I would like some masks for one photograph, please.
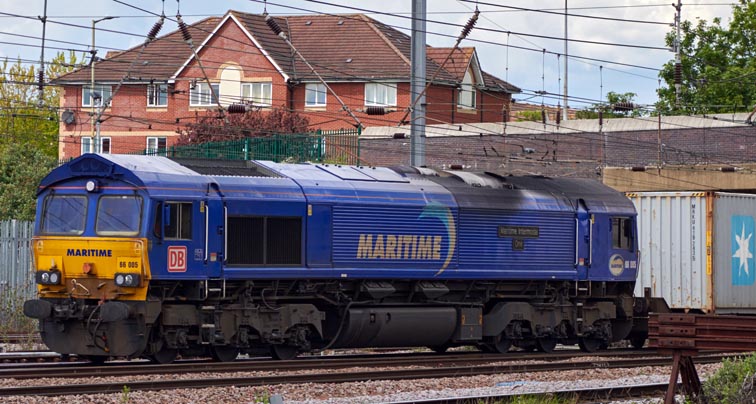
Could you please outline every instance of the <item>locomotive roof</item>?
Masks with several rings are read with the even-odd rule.
[[[579,200],[583,201],[589,210],[633,214],[633,204],[622,194],[594,180],[573,178],[554,178],[538,176],[504,176],[493,173],[481,173],[457,171],[437,171],[430,169],[406,167],[385,168],[318,164],[287,164],[268,161],[227,161],[192,159],[172,159],[154,156],[95,154],[86,154],[55,169],[42,180],[40,190],[64,180],[79,177],[115,177],[144,188],[171,185],[180,185],[188,190],[206,190],[213,184],[227,196],[234,197],[234,192],[259,187],[270,190],[281,189],[291,194],[290,198],[300,199],[306,196],[307,200],[315,202],[351,201],[424,204],[430,200],[469,209],[521,209],[574,210]]]

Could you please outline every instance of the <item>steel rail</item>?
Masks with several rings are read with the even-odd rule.
[[[608,369],[651,366],[670,366],[670,358],[643,358],[618,360],[570,362],[555,362],[532,364],[504,364],[484,366],[462,366],[410,369],[399,369],[380,371],[367,371],[336,373],[332,372],[312,374],[278,375],[247,377],[184,379],[180,379],[89,384],[56,385],[0,388],[0,396],[40,395],[45,396],[55,396],[77,394],[92,394],[119,393],[126,385],[132,391],[146,391],[230,386],[242,387],[287,384],[316,383],[339,383],[376,380],[403,380],[448,377],[458,377],[528,372],[542,372],[568,370]],[[713,363],[721,361],[725,354],[697,357],[697,363]],[[400,365],[395,361],[394,366]]]
[[[440,354],[409,356],[379,355],[351,357],[310,357],[287,361],[271,360],[239,360],[232,362],[189,361],[163,365],[140,363],[113,363],[97,366],[91,366],[86,363],[58,363],[54,365],[45,364],[20,366],[0,366],[0,378],[27,379],[45,377],[67,378],[96,376],[103,377],[156,374],[214,372],[267,371],[293,371],[319,369],[333,369],[370,366],[433,366],[476,365],[488,363],[530,360],[547,361],[575,358],[586,355],[578,351],[545,354],[526,353],[522,354],[481,354],[477,353],[459,354]],[[607,352],[597,356],[623,357],[628,356],[655,355],[654,352],[632,350],[621,352]]]

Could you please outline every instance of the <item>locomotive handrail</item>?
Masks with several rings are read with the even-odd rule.
[[[577,267],[579,263],[579,219],[577,216],[575,219],[576,226],[575,231],[575,261],[574,266]]]
[[[590,215],[589,228],[589,253],[588,260],[589,260],[587,264],[588,266],[592,265],[593,257],[593,233],[594,215]]]
[[[224,250],[222,262],[224,263],[227,262],[227,258],[228,234],[228,215],[227,210],[228,212],[227,206],[224,205],[224,226],[223,230],[224,234],[224,245],[223,252]]]
[[[204,260],[206,264],[208,260],[209,238],[209,226],[210,208],[208,204],[205,204],[205,253]]]

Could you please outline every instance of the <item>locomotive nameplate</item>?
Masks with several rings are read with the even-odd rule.
[[[118,270],[132,270],[141,271],[141,262],[140,258],[136,257],[117,257],[117,266]]]
[[[539,227],[533,226],[502,226],[504,225],[498,227],[498,237],[506,237],[529,238],[539,238]]]

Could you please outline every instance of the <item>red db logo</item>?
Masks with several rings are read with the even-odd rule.
[[[187,250],[185,246],[172,246],[168,248],[168,272],[186,272],[186,262]]]

